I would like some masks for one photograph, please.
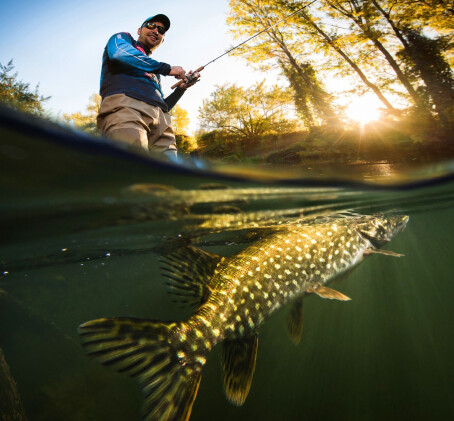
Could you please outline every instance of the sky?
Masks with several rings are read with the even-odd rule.
[[[195,69],[207,63],[243,39],[234,40],[225,22],[228,10],[228,0],[167,0],[159,3],[139,0],[81,0],[69,2],[53,0],[29,1],[1,0],[0,5],[2,20],[0,27],[0,63],[4,65],[12,59],[20,80],[28,82],[33,89],[39,82],[39,91],[42,95],[51,97],[46,103],[46,108],[55,116],[84,110],[91,94],[98,92],[102,56],[105,45],[110,36],[118,32],[129,32],[136,38],[137,29],[145,19],[158,13],[165,13],[171,19],[171,27],[166,36],[165,41],[153,54],[153,58],[159,61],[181,66],[187,71]],[[186,92],[178,104],[189,112],[192,131],[197,128],[197,110],[215,89],[215,85],[234,82],[246,87],[266,77],[247,65],[242,59],[227,55],[207,67],[201,74],[201,81]],[[177,80],[172,77],[163,77],[163,89],[166,96],[172,92],[170,88]]]

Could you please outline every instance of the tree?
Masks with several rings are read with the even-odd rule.
[[[326,47],[330,49],[339,56],[342,60],[338,67],[343,68],[347,68],[355,73],[366,87],[370,89],[379,99],[391,114],[395,114],[396,110],[378,85],[374,83],[361,67],[360,63],[360,57],[354,58],[351,53],[347,52],[345,47],[348,40],[342,40],[342,36],[337,32],[329,33],[323,28],[321,24],[316,21],[310,14],[303,11],[301,14],[302,19],[315,31],[315,34]],[[335,66],[331,68],[334,70]]]
[[[97,128],[97,124],[96,120],[101,104],[102,99],[101,96],[95,93],[90,96],[88,104],[86,108],[85,113],[81,112],[77,112],[70,114],[63,114],[63,120],[64,122],[88,133],[94,135],[99,135]]]
[[[403,47],[396,54],[401,60],[408,77],[422,80],[425,84],[418,87],[421,97],[428,105],[433,104],[435,110],[444,124],[453,120],[454,106],[454,80],[452,71],[444,55],[450,50],[449,38],[452,38],[452,33],[448,36],[430,38],[424,34],[422,25],[415,25],[413,21],[408,19],[409,16],[418,15],[412,3],[402,2],[397,9],[387,1],[371,0],[373,4],[389,25]],[[449,10],[445,1],[432,1],[430,2],[422,2],[422,6],[430,16],[434,16],[441,6],[445,13],[439,13],[442,17],[450,13],[454,18],[454,3]],[[443,25],[437,24],[437,19],[432,19],[428,24],[435,25],[436,29],[441,29]],[[426,10],[427,3],[432,3],[433,11]],[[454,28],[451,21],[450,28]],[[424,19],[420,16],[420,20]]]
[[[439,39],[430,39],[419,32],[415,30],[408,29],[403,32],[408,43],[408,48],[404,49],[400,55],[407,66],[409,74],[421,78],[425,84],[420,88],[430,99],[432,104],[442,123],[447,124],[454,122],[454,80],[452,71],[448,64],[442,56],[440,45],[443,42]]]
[[[268,28],[261,36],[234,51],[263,70],[278,65],[294,90],[295,102],[307,122],[315,117],[327,121],[331,120],[332,96],[323,90],[323,77],[328,78],[335,74],[343,76],[357,75],[354,88],[358,94],[371,89],[391,114],[401,114],[390,101],[391,95],[397,100],[397,94],[420,112],[431,118],[434,110],[442,122],[452,120],[453,77],[450,65],[453,61],[454,31],[454,3],[450,0],[427,0],[423,1],[405,0],[320,0],[303,9],[304,2],[292,0],[230,0],[230,14],[227,21],[235,28],[237,36],[246,37]],[[279,25],[269,27],[284,19]]]
[[[14,70],[13,60],[10,60],[7,65],[2,65],[0,62],[0,101],[6,105],[12,107],[21,111],[40,116],[45,114],[43,103],[51,97],[44,97],[38,92],[39,88],[39,84],[35,87],[34,91],[30,89],[29,83],[26,83],[17,79],[18,73],[10,73]]]
[[[174,105],[176,106],[170,111],[172,118],[172,124],[175,134],[180,135],[186,135],[189,125],[190,121],[189,119],[188,112],[184,109],[178,105]]]
[[[254,42],[238,49],[236,53],[244,57],[252,63],[259,63],[261,70],[266,70],[274,62],[278,64],[294,90],[295,103],[305,121],[309,122],[315,118],[327,122],[336,122],[337,118],[332,108],[333,97],[324,90],[323,84],[319,79],[319,75],[340,71],[336,68],[344,68],[348,66],[359,76],[362,82],[376,94],[390,112],[394,113],[395,109],[381,91],[366,75],[351,55],[345,51],[341,36],[335,31],[331,34],[322,26],[321,19],[313,17],[307,8],[295,14],[280,25],[266,31],[267,38],[263,37],[256,38]],[[285,18],[302,7],[302,4],[283,0],[230,0],[230,15],[227,22],[235,26],[235,32],[243,36],[251,35]],[[338,62],[333,54],[338,55],[343,61]],[[322,63],[321,56],[327,57]]]
[[[176,134],[175,139],[176,137],[176,142],[178,153],[189,154],[194,151],[197,147],[197,143],[194,138],[185,134]]]
[[[227,159],[236,159],[260,146],[260,142],[270,141],[266,137],[294,131],[299,127],[296,118],[290,90],[275,85],[267,89],[263,81],[245,89],[235,84],[227,84],[220,86],[211,94],[210,98],[204,100],[202,105],[199,109],[199,118],[200,130],[197,137],[197,141],[200,150],[205,156],[220,157]]]
[[[211,94],[211,99],[205,99],[199,109],[200,127],[207,131],[219,131],[232,136],[243,142],[252,142],[265,134],[278,133],[294,128],[296,123],[294,118],[290,117],[292,109],[292,99],[288,90],[275,85],[269,89],[264,86],[266,82],[262,81],[247,89],[242,88],[235,84],[227,84],[217,87],[216,91]]]
[[[188,112],[177,104],[170,112],[172,119],[172,126],[174,130],[176,139],[177,148],[179,153],[188,154],[195,150],[197,147],[197,142],[191,136],[187,134],[190,122]]]
[[[370,42],[373,46],[382,56],[393,71],[398,79],[404,87],[414,103],[417,105],[421,103],[421,99],[410,81],[397,62],[396,59],[386,45],[387,37],[381,26],[381,22],[379,19],[379,12],[373,5],[371,1],[349,0],[325,0],[326,5],[334,12],[331,16],[335,17],[339,15],[350,20],[359,31],[357,35]],[[355,32],[353,25],[351,28],[353,35]]]
[[[283,18],[279,4],[275,1],[245,0],[230,0],[231,13],[227,21],[235,26],[236,36],[241,35],[250,36],[260,31],[266,30],[263,37],[255,39],[254,43],[236,50],[237,55],[244,55],[251,62],[257,64],[263,70],[268,70],[272,61],[278,64],[282,74],[288,81],[293,92],[295,106],[306,124],[312,124],[316,120],[323,121],[327,123],[337,123],[337,117],[332,108],[332,97],[325,89],[314,70],[312,64],[303,59],[303,49],[295,40],[292,31],[287,30],[285,26],[279,28],[272,25]]]
[[[337,118],[334,113],[331,106],[331,97],[323,88],[318,80],[313,66],[309,63],[292,65],[287,65],[281,62],[281,67],[284,74],[288,80],[292,89],[293,98],[298,114],[308,128],[316,125],[316,121],[323,121],[326,123],[333,123],[337,122]]]

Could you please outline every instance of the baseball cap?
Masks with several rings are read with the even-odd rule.
[[[143,22],[142,26],[147,22],[152,21],[159,22],[163,24],[167,32],[170,27],[170,21],[168,17],[166,15],[162,14],[158,14],[148,18]]]

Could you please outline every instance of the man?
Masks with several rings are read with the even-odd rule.
[[[170,26],[170,19],[161,13],[147,19],[137,31],[138,37],[137,42],[129,33],[119,33],[112,36],[107,43],[103,56],[100,93],[102,98],[102,102],[98,116],[98,127],[102,134],[112,139],[125,141],[133,147],[140,147],[150,152],[155,151],[162,152],[171,157],[176,157],[177,150],[175,136],[171,124],[170,110],[181,97],[187,88],[197,82],[199,75],[194,73],[193,79],[189,83],[184,69],[179,66],[174,66],[154,60],[150,56],[164,41],[164,37]],[[184,82],[171,94],[165,99],[161,89],[160,75],[174,76]]]

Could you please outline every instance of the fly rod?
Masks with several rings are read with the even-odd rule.
[[[210,64],[216,61],[222,57],[228,54],[234,50],[245,44],[253,39],[258,36],[288,19],[299,12],[317,1],[318,0],[312,0],[311,2],[291,13],[272,25],[271,25],[260,31],[244,41],[212,60],[203,66],[201,66],[193,73],[187,77],[187,81],[190,82],[192,81],[192,76],[196,73],[200,72],[204,69]],[[171,89],[174,89],[185,81],[181,80],[171,86]]]

